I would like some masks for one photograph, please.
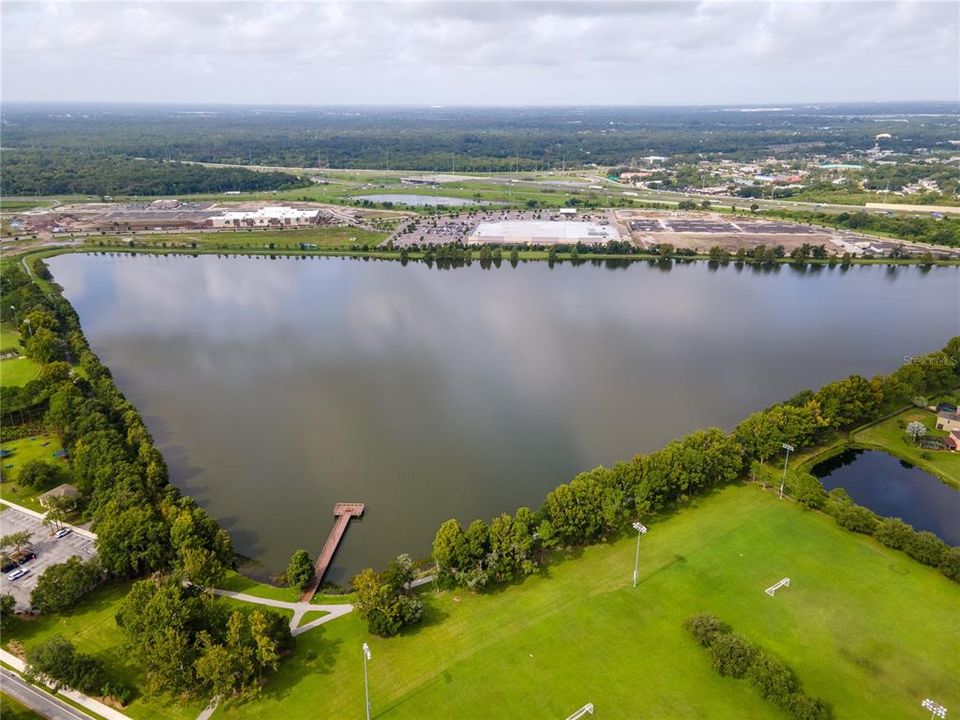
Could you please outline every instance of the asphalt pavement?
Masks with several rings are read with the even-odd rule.
[[[39,689],[23,680],[15,673],[4,668],[0,668],[0,690],[33,710],[48,720],[91,720],[91,716],[77,709],[58,698]]]

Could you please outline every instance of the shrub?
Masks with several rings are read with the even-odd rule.
[[[932,532],[924,531],[915,532],[904,548],[905,552],[912,558],[924,564],[932,566],[939,566],[948,548],[944,542]]]
[[[286,573],[286,578],[287,582],[290,586],[302,591],[314,580],[315,570],[307,551],[301,549],[294,552],[290,559]]]
[[[777,659],[762,651],[758,651],[747,672],[747,676],[763,697],[781,706],[787,705],[791,696],[796,690],[796,682],[789,668]]]
[[[792,694],[787,704],[788,709],[795,720],[831,720],[833,717],[833,713],[830,707],[821,699],[809,696],[800,692]]]
[[[709,647],[718,635],[729,631],[729,629],[714,616],[706,613],[702,613],[691,617],[686,620],[683,625],[686,630],[692,634],[699,644],[703,647]]]
[[[898,518],[883,518],[877,525],[874,536],[877,540],[887,547],[899,550],[902,550],[912,538],[914,531],[910,525]]]
[[[954,547],[944,550],[939,567],[941,573],[950,579],[956,582],[960,582],[960,547]]]
[[[721,675],[741,678],[745,676],[757,653],[757,649],[734,633],[722,633],[717,635],[709,647],[712,665]]]
[[[790,492],[794,499],[806,508],[819,509],[825,506],[827,499],[827,494],[822,485],[819,479],[808,473],[801,473],[790,479]]]
[[[848,530],[868,534],[872,534],[877,526],[877,517],[869,510],[861,506],[851,504],[839,507],[835,513],[835,517],[838,524]]]

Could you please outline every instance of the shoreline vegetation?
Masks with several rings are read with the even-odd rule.
[[[87,343],[75,311],[63,295],[41,259],[61,250],[48,249],[3,263],[2,321],[22,324],[29,317],[33,333],[24,347],[27,355],[42,364],[37,378],[20,387],[2,388],[4,424],[38,421],[57,434],[71,458],[71,476],[83,494],[82,512],[100,535],[98,569],[104,576],[133,583],[115,613],[131,661],[145,675],[136,678],[136,689],[124,684],[133,677],[103,679],[104,668],[91,663],[91,677],[122,702],[142,688],[148,695],[194,699],[215,694],[245,699],[260,691],[294,649],[282,617],[271,612],[237,610],[210,594],[235,563],[229,537],[208,514],[169,483],[166,466],[135,407],[126,400]],[[484,594],[542,572],[553,556],[620,539],[631,518],[662,519],[701,496],[750,477],[764,483],[763,475],[775,466],[785,441],[807,450],[834,441],[838,434],[894,412],[919,395],[933,396],[956,388],[960,366],[960,337],[954,337],[943,350],[915,358],[890,375],[868,379],[853,375],[748,416],[730,434],[716,428],[699,430],[656,451],[607,468],[597,467],[550,491],[540,508],[501,514],[489,524],[477,519],[464,530],[456,519],[443,524],[433,544],[438,586]],[[814,478],[793,470],[787,490],[802,506],[825,509],[845,529],[868,534],[960,583],[960,552],[928,533],[917,533],[902,523],[879,519],[835,491],[828,495]],[[438,622],[403,586],[410,570],[400,558],[384,573],[361,573],[363,581],[356,589],[359,612],[376,635],[405,634],[407,625]],[[54,636],[48,650],[66,647]],[[52,656],[34,649],[33,658]],[[83,606],[78,595],[69,606]],[[56,668],[39,668],[50,677]]]

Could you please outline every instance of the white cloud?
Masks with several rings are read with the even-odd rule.
[[[582,104],[689,104],[805,101],[958,99],[958,3],[948,2],[582,3],[578,2],[476,3],[162,3],[142,4],[5,2],[2,6],[4,100],[81,100],[329,104],[343,103]]]

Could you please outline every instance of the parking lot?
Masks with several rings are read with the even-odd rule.
[[[74,531],[62,538],[54,537],[50,528],[44,527],[40,519],[11,507],[4,506],[0,515],[0,524],[4,535],[25,531],[32,533],[30,548],[37,554],[36,558],[23,564],[22,569],[28,570],[27,574],[14,581],[9,580],[5,572],[0,577],[0,594],[10,594],[15,598],[17,610],[28,610],[30,606],[30,595],[39,577],[48,566],[64,562],[71,556],[78,556],[84,560],[96,555],[95,540]]]

